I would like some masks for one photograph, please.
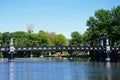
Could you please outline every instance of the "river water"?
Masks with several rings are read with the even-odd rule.
[[[120,62],[92,62],[86,59],[80,59],[76,61],[76,60],[63,59],[47,58],[15,58],[15,61],[13,62],[8,62],[7,59],[0,59],[0,80],[120,80]]]

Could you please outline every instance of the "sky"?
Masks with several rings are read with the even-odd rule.
[[[70,39],[71,37],[71,32],[77,31],[82,34],[85,32],[88,27],[87,28],[86,23],[90,16],[94,16],[95,11],[99,9],[104,9],[109,10],[119,5],[120,4],[120,0],[0,0],[0,32],[8,32],[23,31],[27,32],[27,25],[32,24],[34,24],[34,33],[38,33],[41,30],[43,30],[47,32],[54,32],[58,34],[62,34],[66,36],[66,38]]]

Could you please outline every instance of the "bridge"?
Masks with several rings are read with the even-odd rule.
[[[13,37],[11,34],[10,38],[9,45],[8,47],[0,47],[0,52],[7,52],[8,54],[8,61],[13,61],[14,60],[14,56],[15,52],[19,51],[23,52],[21,51],[104,51],[106,54],[106,60],[108,60],[109,62],[110,58],[110,53],[113,51],[120,51],[120,47],[118,47],[110,46],[108,37],[101,37],[100,42],[100,46],[23,46],[15,47],[13,43]],[[104,38],[106,42],[106,44],[104,47],[103,42]]]
[[[32,46],[30,47],[24,46],[20,47],[14,47],[14,51],[16,52],[19,51],[23,52],[21,51],[104,51],[108,48],[107,47],[95,46]],[[9,52],[10,50],[10,48],[8,47],[0,47],[0,52]],[[111,51],[120,51],[120,47],[109,47]]]

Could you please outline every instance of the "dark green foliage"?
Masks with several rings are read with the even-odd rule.
[[[72,45],[80,46],[82,43],[82,37],[80,33],[76,31],[74,32],[72,32],[71,35],[71,39],[69,44]]]
[[[3,45],[2,43],[3,46],[8,46],[9,44],[9,42],[10,32],[6,32],[2,34],[2,41]]]
[[[87,35],[87,41],[94,41],[95,43],[95,39],[96,40],[100,37],[104,35],[110,37],[112,41],[111,40],[112,45],[120,45],[120,37],[118,37],[120,34],[120,6],[116,6],[118,7],[115,7],[111,10],[106,10],[102,9],[95,11],[95,15],[92,17],[90,17],[86,24],[87,24],[88,28],[86,32],[85,31],[85,35],[86,35],[87,32],[88,37]],[[85,36],[84,36],[83,34],[83,38],[86,40]]]
[[[47,46],[48,44],[48,38],[45,32],[43,31],[39,31],[38,35],[37,33],[38,45],[41,46]]]
[[[88,27],[87,31],[83,34],[82,39],[83,39],[83,43],[84,45],[88,44],[86,45],[91,45],[92,47],[92,45],[96,46],[94,45],[100,46],[99,38],[102,36],[108,36],[108,37],[110,40],[110,45],[113,46],[120,46],[120,36],[119,38],[120,34],[120,6],[117,6],[110,10],[106,10],[102,9],[95,11],[95,12],[94,16],[90,17],[86,24]],[[101,57],[98,53],[100,52],[90,51],[90,55],[91,59],[95,60],[100,58],[98,57]],[[104,58],[106,57],[105,52],[102,52],[102,58],[104,57]],[[88,41],[90,44],[85,43]],[[115,56],[115,52],[114,55],[111,56],[113,57]],[[110,55],[114,53],[112,51],[112,53]]]

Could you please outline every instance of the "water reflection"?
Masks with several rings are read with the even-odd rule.
[[[119,80],[120,78],[119,73],[120,75],[120,68],[119,70],[120,64],[119,62],[114,63],[116,62],[91,62],[87,60],[83,59],[76,60],[72,59],[63,59],[47,58],[24,58],[20,59],[15,59],[15,62],[12,62],[8,63],[6,59],[6,62],[4,59],[2,63],[0,63],[0,80]]]
[[[106,62],[107,75],[107,80],[112,80],[112,76],[111,67],[111,63],[110,62]]]
[[[14,68],[13,70],[14,64],[14,62],[8,62],[8,80],[14,80],[14,70],[13,72]]]
[[[120,75],[119,77],[120,71],[119,66],[120,68],[120,63],[118,62],[90,62],[89,65],[91,67],[87,68],[89,69],[88,73],[89,71],[89,79],[92,80],[90,79],[101,80],[120,80]]]

